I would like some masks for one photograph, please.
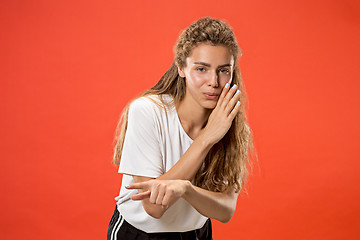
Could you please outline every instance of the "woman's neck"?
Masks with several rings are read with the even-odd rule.
[[[209,116],[210,115],[212,110],[204,108],[191,98],[185,96],[183,100],[176,105],[176,107],[177,113],[183,128],[189,136],[193,139],[194,139],[199,135],[201,131],[205,126]]]

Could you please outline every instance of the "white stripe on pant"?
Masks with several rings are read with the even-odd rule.
[[[118,220],[115,224],[111,234],[111,240],[117,240],[117,234],[122,224],[123,224],[124,219],[119,213],[119,216]]]

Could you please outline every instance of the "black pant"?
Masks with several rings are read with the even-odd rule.
[[[127,222],[120,214],[116,206],[114,213],[109,224],[107,235],[107,240],[160,240],[212,240],[212,228],[210,219],[208,219],[202,228],[186,232],[169,232],[151,233],[147,233],[143,231],[136,228]]]

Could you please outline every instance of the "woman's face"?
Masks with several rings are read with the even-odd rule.
[[[178,68],[179,74],[182,77],[186,79],[186,90],[185,99],[190,99],[197,103],[202,107],[208,109],[214,109],[222,90],[227,82],[231,83],[234,66],[234,58],[227,47],[218,45],[217,47],[206,43],[201,43],[192,50],[190,55],[186,59],[186,66],[182,68]]]

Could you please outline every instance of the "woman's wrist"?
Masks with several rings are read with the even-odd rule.
[[[183,180],[184,184],[184,191],[182,196],[185,200],[186,198],[186,197],[192,189],[193,185],[192,184],[189,180]]]
[[[212,148],[211,147],[215,144],[211,139],[210,137],[205,134],[207,133],[201,133],[195,140],[199,142],[204,148],[208,150]]]

